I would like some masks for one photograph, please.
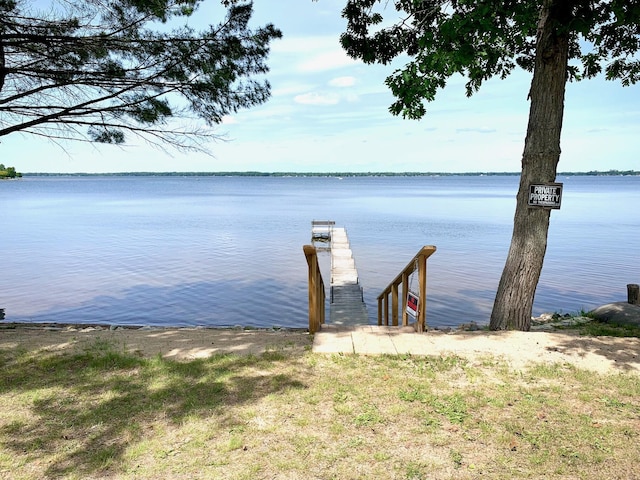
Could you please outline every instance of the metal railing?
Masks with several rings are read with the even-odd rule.
[[[321,325],[325,323],[325,308],[326,296],[324,284],[319,265],[316,246],[308,245],[304,245],[303,249],[308,265],[308,281],[309,303],[309,332],[314,333],[318,331]]]
[[[389,325],[389,296],[391,296],[391,321],[393,326],[398,326],[399,322],[399,311],[402,310],[402,325],[405,326],[409,324],[409,314],[406,307],[409,295],[409,277],[417,268],[418,272],[418,287],[417,292],[413,292],[418,298],[415,314],[417,329],[420,333],[426,330],[426,267],[427,259],[436,251],[436,247],[432,245],[428,245],[423,247],[413,258],[394,280],[389,284],[377,298],[378,302],[378,325]],[[401,303],[399,300],[398,291],[401,284],[402,286],[402,294]]]

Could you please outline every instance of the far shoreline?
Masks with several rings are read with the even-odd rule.
[[[291,177],[337,177],[341,178],[350,177],[458,177],[509,176],[520,176],[520,172],[387,172],[269,172],[247,171],[181,172],[174,171],[170,172],[105,172],[101,173],[81,172],[30,172],[22,173],[22,177],[143,177],[147,176],[160,177],[272,177],[278,178]],[[632,170],[621,171],[616,169],[606,171],[570,172],[558,172],[556,176],[640,176],[640,171]]]

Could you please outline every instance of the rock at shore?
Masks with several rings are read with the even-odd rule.
[[[557,329],[570,328],[593,321],[591,318],[580,316],[573,316],[569,314],[549,313],[544,313],[539,317],[532,317],[531,330],[534,331],[552,331]]]
[[[628,302],[617,302],[614,303],[603,305],[590,312],[594,318],[601,321],[614,324],[631,325],[640,327],[640,306],[627,303]]]

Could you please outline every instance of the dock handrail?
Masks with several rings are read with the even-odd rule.
[[[319,330],[321,325],[325,323],[325,306],[326,296],[324,284],[319,265],[318,260],[316,247],[309,245],[304,245],[303,250],[307,261],[308,267],[309,318],[309,333],[315,333]]]
[[[387,286],[377,298],[378,304],[378,325],[389,325],[389,295],[391,295],[392,326],[398,326],[399,316],[399,308],[402,308],[402,322],[403,326],[408,325],[408,315],[406,308],[409,290],[409,276],[418,268],[418,292],[419,300],[416,315],[417,330],[422,333],[426,327],[426,310],[425,306],[426,298],[426,263],[428,258],[436,251],[436,247],[432,245],[427,245],[422,247],[395,279]],[[402,303],[399,304],[398,293],[398,287],[402,283]]]
[[[325,239],[330,240],[332,235],[332,231],[335,226],[335,221],[326,221],[312,220],[312,241],[316,239]]]
[[[328,221],[312,220],[312,227],[314,226],[331,227],[335,226],[335,221]]]

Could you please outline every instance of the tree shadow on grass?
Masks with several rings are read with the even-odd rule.
[[[259,401],[263,397],[293,389],[305,389],[300,359],[271,352],[258,356],[221,355],[187,362],[177,362],[157,357],[146,359],[118,352],[104,345],[77,355],[59,355],[43,352],[37,355],[0,352],[0,395],[8,394],[27,408],[16,412],[13,419],[0,427],[2,448],[18,459],[16,464],[48,461],[44,475],[49,479],[71,474],[82,478],[120,470],[128,448],[145,439],[158,424],[179,426],[187,419],[213,420],[228,430],[239,422],[234,408]]]
[[[609,361],[616,365],[617,368],[624,372],[638,372],[640,369],[640,338],[630,337],[615,337],[603,336],[599,337],[587,336],[578,336],[575,332],[567,331],[567,333],[557,345],[553,347],[553,350],[568,355],[575,355],[581,357],[588,355],[595,355],[601,357],[603,361]],[[563,331],[555,331],[558,333]]]

